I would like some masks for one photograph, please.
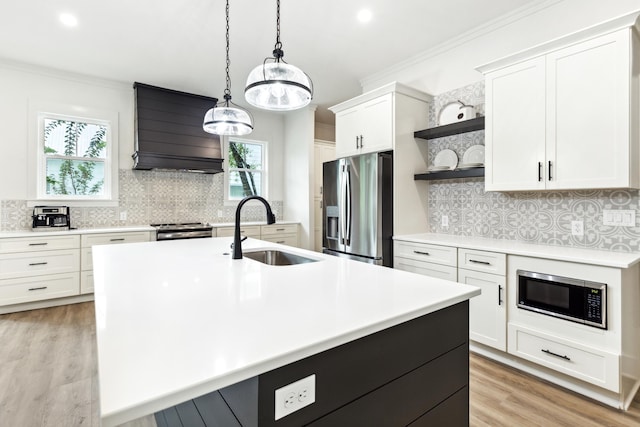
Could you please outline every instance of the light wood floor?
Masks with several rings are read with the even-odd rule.
[[[4,315],[0,315],[0,426],[23,427],[50,426],[54,427],[99,426],[97,369],[93,302],[58,307]],[[640,426],[640,394],[628,412],[622,412],[600,404],[474,354],[470,357],[471,374],[470,397],[470,426],[479,426],[569,426],[589,427],[612,426]],[[151,416],[127,424],[128,427],[156,427]]]

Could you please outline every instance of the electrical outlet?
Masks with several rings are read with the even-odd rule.
[[[120,211],[120,215],[119,213],[120,219],[122,221],[126,221],[127,219],[127,211]]]
[[[571,229],[572,235],[577,236],[583,236],[584,232],[584,230],[583,221],[571,221]]]
[[[315,374],[314,374],[275,390],[275,420],[282,418],[315,402]]]
[[[441,222],[442,227],[447,227],[449,226],[448,217],[447,215],[442,215]]]
[[[218,218],[222,218],[223,216],[223,212],[222,210],[218,210],[217,212]]]

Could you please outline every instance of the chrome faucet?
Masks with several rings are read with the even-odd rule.
[[[253,199],[258,200],[263,203],[266,209],[267,224],[273,224],[276,222],[275,217],[269,204],[265,199],[259,196],[248,196],[241,200],[236,208],[235,221],[234,239],[233,246],[233,252],[232,259],[241,259],[243,258],[242,254],[241,241],[245,239],[240,238],[240,214],[242,206],[248,201]]]

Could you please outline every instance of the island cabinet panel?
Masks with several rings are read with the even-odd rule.
[[[323,426],[385,426],[394,427],[404,425],[422,426],[445,420],[441,425],[454,426],[468,426],[469,395],[468,386],[469,371],[468,354],[468,300],[325,351],[168,409],[155,414],[158,427],[204,426],[287,427],[306,425]],[[275,390],[312,374],[316,375],[316,399],[314,403],[275,421]]]
[[[301,426],[319,419],[346,405],[354,405],[354,411],[346,412],[344,420],[336,413],[333,425],[399,425],[395,423],[385,424],[367,422],[367,413],[374,411],[383,403],[372,392],[401,378],[400,384],[412,384],[418,388],[451,390],[434,403],[422,402],[423,407],[416,410],[412,421],[428,411],[434,406],[468,383],[468,300],[452,306],[323,352],[259,376],[259,396],[258,423],[259,427],[280,426]],[[274,421],[275,390],[312,374],[316,375],[316,402],[278,420]],[[404,417],[405,411],[406,395],[402,393],[390,393],[384,404],[389,417]],[[419,375],[434,363],[449,377],[454,378],[455,387],[449,387],[438,381],[432,382]],[[468,411],[468,404],[457,407],[456,411]],[[461,349],[467,356],[461,358],[454,349]],[[363,417],[361,421],[352,417]],[[465,379],[460,381],[458,375]]]

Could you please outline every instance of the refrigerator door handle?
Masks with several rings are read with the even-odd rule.
[[[345,236],[346,232],[345,225],[345,215],[346,209],[345,205],[346,191],[345,167],[343,163],[340,167],[340,199],[339,203],[340,207],[339,218],[338,217],[339,223],[340,232],[339,241],[341,245],[345,245]]]
[[[348,164],[346,165],[345,178],[346,184],[345,186],[346,190],[345,195],[346,193],[345,201],[346,213],[345,217],[346,225],[345,243],[348,247],[351,242],[351,225],[352,221],[351,214],[352,216],[351,201],[351,179],[350,168]]]

